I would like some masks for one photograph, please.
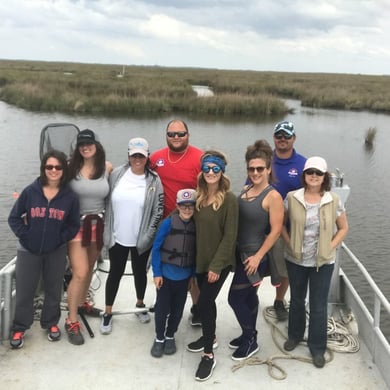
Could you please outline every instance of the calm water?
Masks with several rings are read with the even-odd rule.
[[[350,112],[302,108],[296,101],[288,101],[289,106],[296,108],[296,112],[285,117],[266,122],[256,121],[206,120],[182,117],[188,123],[191,134],[191,143],[201,148],[213,147],[223,151],[230,157],[227,172],[232,180],[234,192],[238,192],[245,176],[244,154],[246,147],[256,139],[263,138],[272,142],[272,129],[275,122],[284,119],[294,121],[297,133],[296,149],[305,156],[320,155],[327,159],[331,172],[338,168],[345,173],[345,181],[351,188],[351,195],[347,202],[347,210],[350,226],[350,233],[346,240],[347,244],[364,264],[386,296],[390,297],[389,268],[390,240],[390,225],[387,220],[390,213],[390,185],[386,181],[389,171],[390,131],[389,124],[390,116],[360,112]],[[47,124],[53,122],[71,122],[82,128],[91,128],[97,133],[106,150],[108,159],[116,166],[123,162],[127,157],[127,144],[129,139],[136,136],[143,136],[148,140],[152,151],[165,145],[165,124],[172,118],[134,119],[112,118],[98,118],[90,116],[71,116],[60,114],[33,113],[18,109],[0,102],[0,179],[2,183],[0,193],[0,265],[5,264],[14,256],[15,240],[7,225],[7,216],[14,201],[12,197],[13,190],[20,191],[38,175],[39,167],[39,138],[41,129]],[[378,130],[373,149],[369,151],[364,148],[364,138],[366,129],[374,125]]]

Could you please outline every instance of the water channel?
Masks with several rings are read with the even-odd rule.
[[[224,151],[230,160],[226,171],[232,180],[233,191],[238,193],[245,177],[244,153],[247,146],[257,139],[263,138],[272,143],[272,130],[275,122],[283,119],[290,120],[295,124],[297,136],[295,145],[298,152],[307,156],[318,155],[323,156],[328,162],[330,170],[335,171],[338,167],[345,175],[345,182],[351,187],[351,194],[347,202],[347,213],[350,225],[350,233],[345,242],[363,263],[386,296],[390,297],[390,288],[388,263],[390,251],[390,226],[388,219],[390,212],[390,185],[386,182],[389,171],[390,132],[388,115],[363,112],[357,112],[304,108],[296,101],[286,101],[296,111],[283,118],[275,118],[270,120],[222,119],[209,119],[182,117],[189,125],[191,143],[203,149],[211,147]],[[148,140],[152,151],[165,145],[165,126],[172,117],[142,118],[116,118],[85,116],[73,116],[56,113],[39,113],[24,111],[0,101],[0,179],[2,184],[0,191],[0,267],[8,262],[15,254],[15,238],[8,228],[7,219],[9,211],[14,201],[12,195],[14,191],[20,191],[39,174],[39,138],[41,129],[48,123],[57,122],[70,122],[76,124],[80,129],[91,128],[97,133],[106,150],[108,159],[116,166],[125,161],[127,154],[127,144],[129,139],[136,136],[143,136]],[[368,127],[377,127],[377,133],[372,149],[367,149],[363,143]]]

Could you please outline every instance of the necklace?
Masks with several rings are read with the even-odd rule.
[[[169,163],[174,164],[178,163],[179,162],[183,159],[186,154],[188,150],[188,147],[187,147],[183,154],[175,161],[172,161],[170,154],[170,149],[168,149],[168,159]]]

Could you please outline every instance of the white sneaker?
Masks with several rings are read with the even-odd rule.
[[[138,312],[134,314],[138,317],[138,318],[141,323],[147,323],[151,321],[151,318],[148,312]]]
[[[101,320],[100,329],[101,334],[106,335],[110,334],[112,331],[112,323],[113,319],[112,318],[112,314],[110,314],[104,313]]]

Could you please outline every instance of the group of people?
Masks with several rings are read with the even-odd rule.
[[[22,348],[25,332],[33,322],[33,299],[41,274],[44,287],[44,300],[40,322],[50,341],[59,340],[61,333],[58,326],[63,277],[68,253],[72,277],[67,289],[69,314],[65,321],[65,328],[70,342],[78,346],[84,342],[77,317],[78,313],[101,316],[101,334],[111,334],[113,321],[112,309],[130,252],[136,293],[136,315],[143,324],[151,320],[144,302],[147,280],[147,265],[150,255],[156,292],[155,311],[155,336],[150,353],[155,358],[176,353],[175,335],[181,321],[188,291],[192,297],[191,324],[202,327],[202,337],[186,345],[189,352],[203,352],[195,376],[196,380],[203,381],[211,377],[216,363],[214,350],[218,345],[216,334],[216,299],[230,272],[234,272],[228,296],[228,301],[241,328],[241,333],[228,344],[233,350],[232,359],[240,361],[249,358],[259,350],[256,324],[259,306],[258,289],[264,276],[270,275],[276,288],[274,307],[276,318],[280,321],[288,320],[288,338],[284,345],[285,351],[293,351],[303,339],[306,326],[306,297],[308,286],[310,315],[307,343],[316,367],[324,367],[327,335],[327,299],[337,249],[349,230],[344,206],[337,195],[330,191],[330,176],[325,159],[317,156],[306,159],[294,150],[296,137],[294,125],[286,120],[277,124],[273,131],[274,149],[263,139],[248,146],[245,156],[247,177],[240,195],[234,195],[226,172],[227,158],[222,152],[215,150],[201,150],[189,144],[189,130],[185,121],[173,120],[166,127],[166,147],[150,155],[148,142],[143,138],[131,138],[128,147],[128,161],[115,169],[106,161],[104,150],[93,131],[86,129],[78,134],[76,150],[68,164],[65,154],[51,150],[42,158],[40,177],[21,193],[10,213],[9,225],[19,239],[16,268],[16,306],[11,343],[12,348]],[[94,267],[103,245],[108,248],[110,268],[105,287],[105,305],[104,313],[89,304],[86,298]],[[285,308],[285,295],[290,284],[290,311]]]

